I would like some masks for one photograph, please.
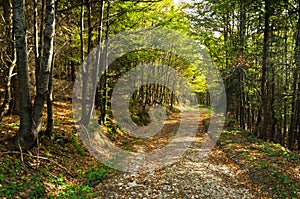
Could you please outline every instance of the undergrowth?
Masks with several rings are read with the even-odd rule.
[[[230,128],[230,131],[224,131],[221,135],[218,144],[222,149],[232,159],[243,168],[249,172],[248,174],[251,180],[263,187],[262,191],[268,192],[271,197],[280,198],[291,198],[293,199],[300,198],[300,181],[299,176],[295,175],[300,164],[300,159],[298,155],[281,146],[280,144],[266,142],[253,136],[250,132],[235,128]]]

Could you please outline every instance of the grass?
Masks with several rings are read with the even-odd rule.
[[[23,162],[19,151],[13,151],[9,146],[9,142],[5,141],[14,135],[18,128],[19,124],[17,116],[4,117],[0,127],[0,140],[1,144],[0,151],[0,198],[96,198],[95,189],[99,189],[99,183],[110,175],[115,171],[98,162],[95,158],[86,151],[76,134],[74,123],[72,117],[66,119],[65,115],[70,115],[72,109],[70,103],[60,102],[54,105],[54,112],[58,114],[54,116],[56,120],[53,137],[61,137],[62,131],[67,139],[63,145],[55,142],[46,136],[41,136],[41,146],[30,149],[30,154],[24,151]]]
[[[73,145],[76,149],[77,154],[81,155],[79,156],[83,156],[85,155],[84,150],[80,144],[79,145],[78,137],[74,136],[76,135],[71,134],[71,138],[70,140]]]
[[[95,169],[87,169],[86,171],[78,170],[78,173],[75,175],[78,182],[74,183],[74,179],[70,179],[70,177],[65,173],[54,174],[53,170],[58,169],[54,167],[41,168],[37,170],[30,169],[25,172],[21,168],[19,158],[14,161],[7,160],[2,164],[0,166],[1,175],[0,173],[0,197],[7,198],[27,197],[32,198],[92,198],[96,196],[93,189],[113,171],[106,168],[102,165],[94,165]],[[25,161],[27,161],[31,158],[27,157]],[[50,192],[49,189],[53,189]]]
[[[97,170],[94,170],[92,169],[87,172],[86,181],[85,180],[85,185],[90,187],[94,187],[107,177],[108,171],[106,168],[101,168]]]

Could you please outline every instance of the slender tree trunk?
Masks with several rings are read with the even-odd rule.
[[[81,7],[80,24],[81,24],[80,29],[81,30],[80,33],[81,51],[81,55],[82,73],[82,82],[83,86],[82,93],[82,117],[80,122],[78,123],[88,123],[86,117],[88,110],[87,106],[88,102],[87,100],[88,74],[88,69],[89,63],[85,63],[84,60],[84,40],[83,36],[84,26],[84,4],[82,4]],[[82,1],[83,3],[83,0]]]
[[[13,63],[8,69],[8,74],[6,76],[6,81],[5,96],[4,100],[0,108],[0,123],[4,116],[4,115],[8,113],[10,108],[9,106],[13,98],[12,97],[12,85],[11,85],[13,74],[14,69],[15,65]]]
[[[238,84],[239,90],[239,102],[240,100],[239,107],[240,105],[239,109],[241,111],[239,112],[240,118],[240,127],[243,129],[245,129],[245,101],[244,82],[244,74],[243,67],[242,63],[243,63],[245,36],[245,22],[246,18],[245,13],[245,6],[243,0],[241,0],[240,3],[240,21],[239,30],[240,38],[239,55],[241,59],[241,64],[239,64],[238,73],[238,80],[239,86]]]
[[[16,60],[19,82],[19,92],[20,98],[19,96],[20,114],[20,128],[18,132],[18,143],[20,147],[24,148],[28,148],[31,146],[34,139],[34,135],[30,129],[31,129],[32,120],[31,113],[32,106],[31,106],[29,86],[28,72],[27,51],[26,28],[25,24],[24,7],[25,3],[24,0],[14,0],[14,28],[16,43],[16,52],[17,60]]]
[[[39,37],[38,30],[39,32],[37,19],[38,17],[38,0],[34,0],[34,49],[35,59],[35,63],[37,71],[38,73],[39,71],[40,62],[39,45]],[[36,79],[36,84],[38,83],[38,79]]]
[[[70,74],[71,72],[71,78],[73,85],[75,83],[76,77],[76,70],[75,72],[76,68],[75,63],[73,60],[70,60],[69,63],[71,68],[69,69],[71,69]],[[70,56],[72,57],[73,56],[72,51]]]
[[[80,34],[81,50],[81,63],[83,63],[85,58],[85,54],[84,50],[85,52],[84,43],[84,0],[82,0],[81,9],[80,24],[81,24],[80,29]]]
[[[259,137],[261,128],[262,118],[262,111],[259,107],[259,109],[257,113],[257,118],[255,128],[255,135]]]
[[[53,69],[55,61],[55,55],[53,52],[53,56],[50,71],[50,75],[48,88],[49,92],[47,98],[47,127],[45,132],[48,137],[51,137],[52,135],[53,130],[54,126],[53,108],[53,86],[52,81],[53,73]]]
[[[45,22],[44,41],[43,56],[41,65],[40,78],[40,82],[36,86],[37,90],[37,94],[35,99],[33,113],[32,112],[33,118],[33,124],[31,127],[32,132],[34,132],[35,138],[37,138],[42,126],[42,114],[44,106],[49,94],[49,84],[51,73],[51,69],[53,62],[54,45],[55,25],[55,0],[46,0],[46,15]]]
[[[45,4],[45,0],[42,0],[41,12],[40,19],[41,17],[40,25],[40,29],[38,32],[38,28],[37,19],[38,18],[37,7],[35,10],[35,24],[34,28],[35,34],[35,65],[35,69],[36,85],[38,85],[42,84],[41,79],[41,68],[43,53],[44,35],[43,31],[44,27],[44,16]],[[38,33],[39,31],[40,33],[39,39],[38,36]],[[36,7],[37,5],[37,0],[35,0],[36,2]]]
[[[5,27],[5,45],[6,47],[5,52],[5,56],[6,56],[4,60],[5,70],[6,75],[5,82],[6,86],[5,91],[5,97],[3,102],[0,108],[0,121],[2,120],[3,116],[11,112],[13,112],[12,110],[14,105],[17,105],[16,100],[16,96],[13,96],[15,93],[13,89],[12,84],[14,74],[15,66],[15,54],[13,38],[13,30],[12,5],[12,1],[10,0],[6,0],[2,2],[2,4],[4,12],[4,18],[6,26]]]
[[[263,115],[262,120],[262,128],[259,134],[259,137],[266,140],[268,136],[269,113],[268,106],[268,96],[267,89],[268,85],[267,80],[267,69],[268,61],[269,41],[269,30],[270,8],[270,4],[269,0],[265,0],[265,18],[264,37],[263,49],[262,62],[262,67],[261,71],[262,75],[261,80],[261,89],[262,107],[262,111]]]
[[[99,66],[104,68],[104,71],[101,77],[100,88],[100,99],[96,99],[96,100],[100,100],[100,114],[101,112],[100,119],[100,123],[104,123],[106,111],[105,112],[106,108],[104,102],[104,97],[107,97],[105,96],[104,95],[105,91],[104,91],[106,83],[106,81],[105,58],[101,57],[103,48],[102,49],[102,44],[103,26],[103,22],[104,8],[105,4],[104,0],[101,0],[100,5],[100,21],[98,29],[98,45],[97,62],[97,66]],[[97,88],[96,90],[98,90]]]
[[[296,116],[297,114],[296,125],[297,138],[298,146],[298,150],[300,150],[300,82],[298,78],[298,89],[297,104],[297,112]]]
[[[299,79],[300,75],[300,2],[298,2],[298,15],[297,30],[296,39],[295,56],[295,61],[296,69],[298,76],[297,98],[296,103],[297,108],[296,109],[296,115],[295,113],[296,119],[296,130],[298,145],[298,149],[300,149],[300,77]]]
[[[8,70],[12,71],[12,76],[10,76],[11,85],[10,89],[12,98],[9,102],[9,109],[7,113],[8,114],[13,114],[18,115],[19,113],[19,100],[18,83],[17,68],[15,67],[16,63],[16,55],[15,44],[14,39],[15,41],[12,14],[13,12],[12,7],[13,1],[11,0],[6,0],[8,1],[4,1],[4,7],[8,7],[7,8],[9,12],[6,13],[10,14],[7,16],[6,14],[5,18],[6,18],[10,17],[10,21],[6,24],[10,26],[10,30],[7,29],[7,31],[11,31],[11,33],[7,34],[10,36],[8,36],[10,40],[8,44],[7,45],[7,52],[9,52],[11,57],[9,58],[11,61],[10,69]]]
[[[226,48],[224,49],[226,49],[225,52],[225,69],[229,68],[228,67],[229,59],[229,53],[227,49],[228,49],[227,46],[228,38],[230,22],[229,21],[229,14],[227,13],[224,22],[225,20],[224,33],[223,31],[224,37],[224,44]]]
[[[274,64],[271,64],[271,77],[272,75],[271,84],[271,94],[270,107],[272,107],[270,111],[271,111],[271,126],[269,136],[269,140],[275,142],[279,141],[277,140],[275,140],[276,128],[277,121],[276,116],[275,107],[275,68]]]
[[[106,70],[105,70],[103,75],[104,79],[103,95],[102,98],[103,99],[102,103],[103,107],[103,111],[101,115],[102,117],[101,119],[103,124],[105,123],[106,119],[106,115],[108,104],[108,84],[108,80],[107,76],[109,68],[108,67],[108,46],[109,32],[110,20],[109,22],[110,5],[110,1],[107,1],[106,18],[106,23],[105,40],[105,53],[103,58],[104,64]]]
[[[288,117],[287,110],[288,106],[287,103],[287,99],[285,96],[284,101],[283,124],[283,132],[281,141],[281,145],[286,146],[286,140],[288,126],[287,128]],[[288,55],[288,46],[287,42],[288,38],[287,35],[287,31],[285,31],[285,40],[284,38],[285,44],[285,49],[284,53],[286,69],[285,74],[285,90],[288,90],[288,79],[289,75],[288,58],[287,53]]]
[[[92,46],[92,35],[93,37],[92,33],[93,29],[91,22],[91,2],[90,4],[89,0],[86,0],[87,17],[88,33],[88,46],[87,53],[89,54],[91,52]]]

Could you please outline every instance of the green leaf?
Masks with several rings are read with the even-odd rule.
[[[284,178],[284,182],[285,184],[289,184],[292,183],[292,179],[291,181],[288,176],[285,176]]]

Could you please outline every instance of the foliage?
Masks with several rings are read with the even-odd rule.
[[[299,178],[294,175],[300,162],[299,156],[278,144],[266,142],[253,136],[253,134],[246,131],[239,131],[236,130],[232,131],[226,131],[222,133],[217,145],[221,146],[224,151],[231,156],[233,160],[237,162],[240,167],[249,171],[248,176],[249,174],[251,180],[253,180],[264,188],[263,191],[265,191],[277,198],[297,198],[300,190]]]
[[[297,108],[299,103],[299,96],[295,97],[295,93],[299,93],[299,82],[298,73],[295,74],[295,68],[299,68],[299,56],[297,54],[299,48],[296,36],[299,35],[300,20],[299,15],[299,2],[293,1],[233,1],[227,0],[223,1],[207,0],[201,1],[192,1],[187,7],[188,14],[187,15],[192,24],[192,34],[195,39],[205,46],[211,56],[221,72],[225,83],[228,105],[228,119],[230,128],[237,125],[242,128],[246,128],[265,140],[280,142],[281,145],[294,149],[294,144],[299,142],[296,137],[299,135],[299,108]],[[263,56],[267,57],[265,81],[261,84],[263,73]],[[270,9],[269,24],[265,24],[267,2]],[[269,128],[262,130],[264,124]],[[270,27],[266,36],[266,32],[266,27]],[[265,49],[269,52],[263,55]],[[265,89],[260,86],[265,83]],[[289,21],[289,23],[284,23],[284,21]],[[265,92],[267,97],[263,97]],[[236,124],[232,121],[236,119]],[[263,111],[261,107],[265,107]]]
[[[91,198],[95,197],[95,193],[93,193],[93,188],[87,185],[71,185],[65,181],[65,177],[61,174],[56,178],[53,178],[53,176],[50,180],[53,184],[58,185],[60,188],[60,190],[57,196],[54,197],[57,198]]]
[[[74,184],[70,182],[65,174],[60,173],[56,176],[52,174],[53,167],[44,168],[40,168],[37,172],[29,176],[23,172],[17,173],[20,167],[20,163],[17,158],[18,161],[7,161],[0,166],[0,197],[14,198],[20,195],[32,198],[43,198],[47,197],[54,198],[93,198],[96,196],[94,192],[94,187],[99,184],[102,180],[106,178],[108,173],[112,171],[101,165],[96,165],[96,169],[89,169],[86,171],[78,171],[78,179],[86,179],[79,183]],[[49,193],[49,187],[55,187],[57,193]]]
[[[108,173],[108,172],[105,168],[101,168],[97,170],[89,170],[87,173],[87,175],[85,183],[88,186],[93,187],[100,183],[103,179],[105,179]]]
[[[75,147],[78,154],[82,156],[83,156],[85,155],[84,150],[80,144],[79,145],[78,138],[76,137],[77,136],[72,134],[71,137],[71,142],[74,146]]]

